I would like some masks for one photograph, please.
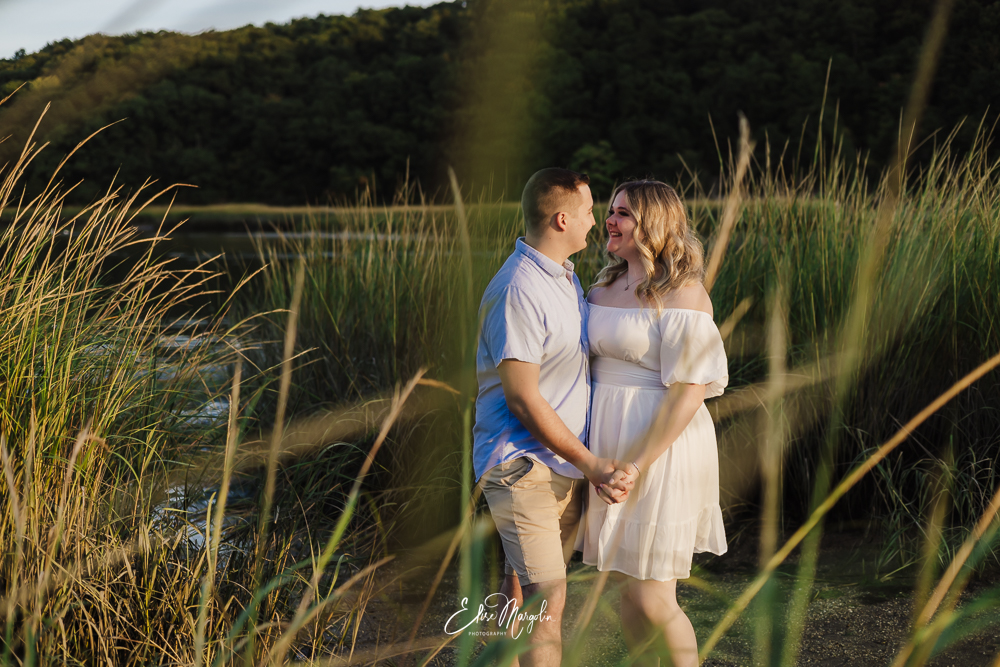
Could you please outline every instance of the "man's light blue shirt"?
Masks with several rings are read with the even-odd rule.
[[[569,429],[585,444],[590,396],[587,327],[588,306],[571,261],[561,265],[531,247],[522,238],[517,240],[515,250],[491,281],[483,296],[479,314],[482,325],[477,354],[478,392],[473,454],[476,480],[493,466],[515,458],[527,456],[547,466],[560,475],[579,479],[584,475],[571,464],[541,444],[508,409],[497,367],[504,359],[512,359],[539,365],[539,391]]]

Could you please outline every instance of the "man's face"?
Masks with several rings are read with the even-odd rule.
[[[595,223],[593,212],[593,198],[588,184],[581,184],[578,188],[577,194],[569,199],[569,211],[567,211],[567,241],[571,243],[574,253],[587,248],[587,235]]]

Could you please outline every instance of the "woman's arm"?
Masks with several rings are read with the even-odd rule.
[[[664,370],[663,381],[669,384],[667,395],[645,437],[630,446],[627,460],[634,462],[640,471],[644,471],[676,441],[704,402],[707,385],[678,382],[668,377],[673,374]],[[712,317],[713,309],[710,297],[701,283],[694,283],[676,290],[671,296],[669,306],[700,311]],[[700,350],[700,354],[704,354],[707,350]]]
[[[665,452],[676,440],[688,425],[704,401],[706,385],[698,385],[675,382],[669,386],[666,397],[660,407],[656,416],[645,437],[629,447],[628,454],[623,460],[633,462],[638,468],[640,472],[648,469],[649,465]]]

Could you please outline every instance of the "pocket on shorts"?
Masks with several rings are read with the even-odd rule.
[[[520,465],[509,472],[508,483],[510,487],[515,487],[526,478],[529,473],[535,468],[536,463],[531,457],[521,457],[516,460]]]
[[[485,492],[488,488],[501,489],[508,489],[512,488],[524,479],[534,468],[535,462],[528,457],[519,457],[495,466],[485,473],[480,481]]]

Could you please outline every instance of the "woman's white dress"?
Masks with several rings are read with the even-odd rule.
[[[615,570],[639,579],[671,580],[689,578],[693,552],[725,553],[727,548],[719,497],[718,451],[714,424],[706,407],[702,405],[677,440],[641,473],[626,502],[608,506],[588,484],[590,497],[578,544],[585,562],[602,570]],[[592,358],[592,396],[589,441],[590,450],[599,457],[623,459],[630,445],[643,437],[666,395],[669,384],[676,382],[707,385],[705,398],[721,395],[729,380],[722,338],[710,314],[690,309],[618,308],[590,305],[587,330]]]

